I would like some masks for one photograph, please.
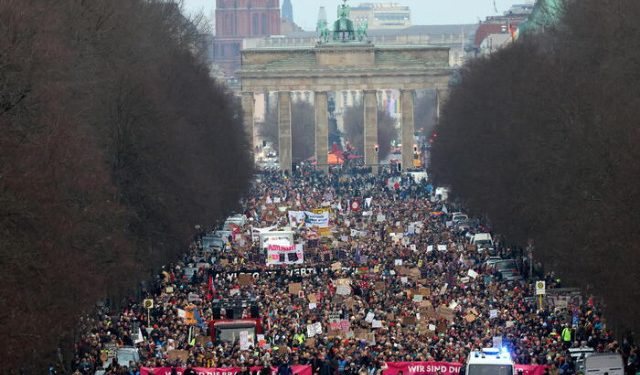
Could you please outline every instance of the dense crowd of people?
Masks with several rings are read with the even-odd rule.
[[[465,236],[469,231],[487,231],[479,223],[463,227],[452,224],[452,213],[460,208],[438,196],[426,181],[416,181],[409,175],[382,173],[325,174],[306,169],[289,176],[274,172],[259,173],[248,197],[243,202],[246,225],[233,228],[233,235],[224,239],[225,247],[209,248],[199,235],[181,261],[165,266],[148,295],[155,305],[147,311],[140,300],[131,300],[128,307],[116,316],[105,315],[86,317],[80,324],[84,334],[77,346],[75,366],[79,374],[93,374],[97,368],[106,368],[106,374],[137,374],[141,367],[191,366],[196,367],[239,368],[247,375],[253,366],[278,367],[278,373],[287,374],[288,365],[311,365],[314,375],[381,374],[389,362],[436,361],[464,363],[471,349],[492,347],[497,341],[509,350],[516,364],[545,364],[549,374],[570,374],[579,371],[567,350],[574,347],[590,347],[598,351],[621,352],[630,368],[638,367],[638,349],[631,341],[618,342],[607,328],[599,308],[592,298],[573,298],[554,305],[548,297],[540,307],[532,278],[505,278],[486,262],[491,255],[514,259],[522,266],[524,254],[496,240],[492,250],[479,251]],[[267,266],[265,251],[253,237],[253,228],[291,228],[304,249],[304,264]],[[242,347],[240,340],[212,342],[209,321],[226,316],[226,310],[245,302],[241,315],[246,318],[256,315],[260,318],[262,333],[249,347]],[[288,211],[307,211],[330,208],[330,236],[313,227],[289,223]],[[109,357],[106,347],[134,346],[140,349],[140,360],[123,367]],[[543,275],[547,292],[560,288],[560,281],[550,274]],[[249,283],[237,277],[243,270],[259,276]],[[314,269],[303,274],[267,270],[289,270],[302,267]],[[299,290],[291,291],[291,284],[299,284]]]

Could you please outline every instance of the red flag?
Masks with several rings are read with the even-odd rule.
[[[207,289],[206,299],[209,301],[213,300],[215,289],[213,285],[213,276],[209,276],[208,284]]]

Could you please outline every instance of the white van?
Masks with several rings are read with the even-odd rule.
[[[471,351],[465,366],[465,375],[515,375],[515,366],[510,354],[506,350],[497,348],[486,348],[479,351]]]
[[[492,238],[490,234],[491,233],[476,233],[471,239],[471,243],[477,247],[478,251],[480,251],[484,249],[493,249],[494,245]]]
[[[613,353],[594,353],[585,358],[585,375],[624,375],[624,364],[621,355]]]
[[[246,221],[246,216],[241,214],[239,214],[230,217],[226,219],[225,224],[224,222],[223,230],[230,230],[231,228],[230,224],[234,224],[237,225],[242,228],[245,225]]]

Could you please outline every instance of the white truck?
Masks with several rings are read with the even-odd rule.
[[[486,348],[479,351],[471,351],[464,369],[464,375],[515,375],[515,366],[510,354],[507,350],[496,348]]]
[[[624,375],[624,367],[623,360],[620,354],[612,353],[594,353],[585,358],[585,375]]]

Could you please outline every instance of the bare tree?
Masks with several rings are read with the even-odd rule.
[[[432,154],[433,174],[440,183],[451,184],[457,194],[472,211],[487,213],[498,231],[506,234],[512,243],[522,245],[531,237],[536,241],[536,256],[566,281],[582,287],[605,301],[610,323],[619,329],[618,334],[640,328],[633,314],[639,307],[640,289],[631,287],[640,281],[640,271],[631,264],[640,264],[636,224],[639,218],[640,192],[637,176],[640,169],[640,139],[636,124],[640,113],[636,94],[640,88],[640,79],[630,61],[638,60],[640,36],[637,18],[640,14],[640,5],[637,1],[623,0],[613,3],[594,0],[566,1],[559,13],[563,16],[556,25],[545,24],[544,31],[521,38],[518,42],[486,59],[478,59],[462,70],[462,83],[453,90],[445,108]]]

